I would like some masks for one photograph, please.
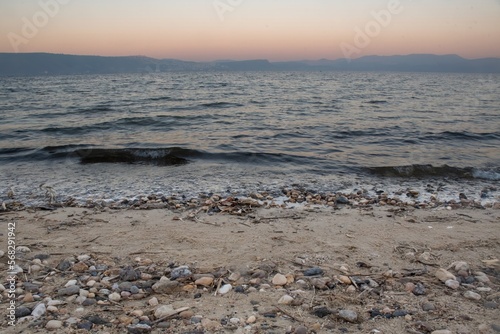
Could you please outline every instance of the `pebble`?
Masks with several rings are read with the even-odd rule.
[[[356,312],[351,310],[340,310],[338,314],[339,317],[349,322],[353,323],[357,322],[358,318],[358,316]]]
[[[465,271],[471,270],[470,269],[470,267],[467,262],[461,261],[459,261],[452,264],[453,267],[454,265],[454,269],[456,272]]]
[[[460,283],[456,280],[450,279],[445,282],[445,284],[446,286],[452,289],[456,289],[455,290],[459,288],[460,287]]]
[[[72,295],[79,294],[80,289],[78,286],[74,285],[73,285],[58,290],[58,295],[61,296],[70,296]]]
[[[171,281],[167,278],[164,275],[159,281],[152,286],[152,288],[155,292],[160,293],[171,294],[178,291],[181,287],[180,283],[177,281]]]
[[[285,276],[281,274],[277,274],[273,277],[272,282],[272,284],[278,286],[282,286],[286,285],[288,281],[287,280],[286,276]]]
[[[203,286],[208,287],[212,285],[214,281],[214,278],[212,277],[204,277],[197,279],[195,282],[196,285],[200,285]]]
[[[78,261],[83,262],[88,260],[92,257],[90,255],[84,254],[83,255],[79,255],[77,258]]]
[[[175,311],[172,305],[162,305],[158,307],[157,307],[154,313],[155,318],[158,319],[166,317],[170,315],[175,314]]]
[[[153,298],[149,299],[148,304],[153,307],[157,306],[159,303],[158,299],[155,297],[151,297]]]
[[[45,327],[47,329],[52,330],[61,328],[63,325],[62,321],[56,320],[51,320],[49,321],[48,321]]]
[[[256,317],[252,315],[251,317],[250,315],[246,321],[247,324],[252,324],[256,322]]]
[[[170,278],[173,280],[175,280],[179,278],[183,278],[192,275],[192,273],[188,266],[181,266],[176,268],[175,268],[171,271]]]
[[[474,292],[470,291],[466,291],[464,294],[464,296],[465,298],[478,301],[481,300],[481,296],[478,294]]]
[[[500,306],[497,303],[493,302],[485,302],[484,305],[485,308],[490,309],[496,309]]]
[[[349,277],[344,275],[340,275],[338,278],[341,283],[342,281],[342,283],[347,285],[351,285],[352,283]]]
[[[140,278],[140,274],[134,270],[131,266],[127,266],[127,267],[121,270],[119,274],[121,280],[124,281],[135,281],[139,279]]]
[[[444,283],[448,280],[456,280],[456,278],[453,274],[446,270],[442,268],[441,268],[436,271],[435,275],[440,281]]]
[[[435,310],[436,309],[434,305],[435,304],[429,303],[428,302],[423,304],[422,303],[422,307],[423,311],[427,311],[426,312]]]
[[[71,267],[72,271],[79,273],[83,273],[88,270],[88,265],[83,262],[79,262],[75,264]]]
[[[434,330],[436,331],[432,331],[431,334],[452,334],[452,332],[448,330]]]
[[[42,316],[46,313],[46,307],[44,303],[40,303],[35,307],[31,313],[32,316],[36,318],[38,318]]]
[[[294,298],[289,295],[285,295],[279,299],[278,304],[289,305],[293,302]]]
[[[306,334],[308,333],[308,329],[307,328],[303,326],[300,326],[295,329],[294,334]]]
[[[31,315],[32,311],[30,308],[23,306],[19,306],[21,307],[17,307],[15,311],[15,316],[16,318],[20,318],[25,317]]]
[[[308,269],[304,271],[304,276],[312,276],[323,275],[323,273],[324,273],[322,269],[318,267],[314,268]]]
[[[417,283],[415,287],[412,292],[413,292],[414,295],[418,295],[417,296],[426,294],[426,290],[425,286],[421,283]]]
[[[91,330],[94,324],[92,322],[88,321],[83,321],[77,324],[77,329],[83,329],[89,331]]]
[[[75,284],[79,282],[75,279],[71,279],[73,280],[70,280],[64,285],[66,288],[70,286],[77,285]]]
[[[127,327],[127,329],[128,333],[133,334],[140,334],[149,333],[152,331],[152,327],[147,324],[139,323],[140,324],[131,325]]]
[[[113,293],[111,293],[108,297],[109,300],[113,302],[117,302],[121,300],[121,295],[115,292]]]
[[[232,285],[230,284],[225,284],[221,286],[218,292],[219,292],[220,295],[224,295],[228,293],[228,292],[232,290]]]

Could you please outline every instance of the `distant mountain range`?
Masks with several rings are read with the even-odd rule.
[[[351,60],[345,59],[330,60],[324,59],[313,61],[307,60],[301,61],[271,62],[267,60],[251,60],[237,61],[225,60],[209,62],[196,62],[171,59],[157,59],[141,56],[134,56],[112,57],[54,54],[46,53],[0,53],[0,76],[29,76],[52,75],[92,74],[171,72],[169,71],[384,71],[407,72],[448,72],[471,73],[500,73],[500,58],[465,59],[456,55],[444,55],[418,54],[395,56],[367,56]]]

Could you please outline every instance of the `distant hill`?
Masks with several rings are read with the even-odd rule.
[[[344,59],[331,60],[325,59],[314,61],[269,62],[268,60],[253,60],[237,61],[225,60],[210,62],[194,62],[171,59],[157,59],[141,56],[108,57],[55,54],[45,53],[0,53],[0,76],[29,76],[52,75],[91,74],[131,73],[141,73],[179,71],[320,71],[383,71],[416,72],[451,72],[474,73],[500,73],[500,58],[465,59],[456,55],[441,55],[419,54],[396,56],[367,56],[352,60]]]

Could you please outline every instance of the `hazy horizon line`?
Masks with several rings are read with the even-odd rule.
[[[167,57],[163,58],[158,58],[153,56],[143,55],[136,55],[132,54],[128,55],[110,55],[88,54],[82,54],[62,53],[41,51],[31,52],[4,52],[0,51],[0,54],[49,54],[54,55],[77,56],[106,57],[111,57],[115,58],[124,57],[137,57],[148,58],[158,60],[174,60],[205,63],[229,61],[251,61],[264,60],[271,63],[284,62],[318,61],[324,60],[329,61],[343,60],[347,59],[351,60],[361,59],[367,57],[387,57],[410,56],[420,55],[441,56],[457,56],[463,59],[468,60],[493,59],[500,59],[500,57],[494,56],[475,58],[467,58],[459,54],[453,53],[440,54],[432,53],[419,53],[397,54],[386,55],[374,54],[366,55],[355,58],[328,58],[324,57],[316,59],[300,59],[278,60],[271,60],[267,58],[251,58],[237,59],[227,58],[208,60],[197,60],[178,58],[171,58]]]

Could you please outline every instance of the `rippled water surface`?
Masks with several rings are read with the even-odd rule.
[[[497,184],[500,177],[500,76],[478,74],[285,72],[249,72],[245,73],[174,73],[94,76],[64,76],[4,79],[0,84],[0,190],[4,195],[10,186],[27,200],[37,197],[38,184],[51,184],[61,195],[82,198],[117,198],[152,193],[246,192],[262,189],[278,191],[281,187],[302,184],[332,191],[370,187],[397,187],[428,178],[456,181],[449,194],[453,194],[460,185],[478,197],[479,188]]]

